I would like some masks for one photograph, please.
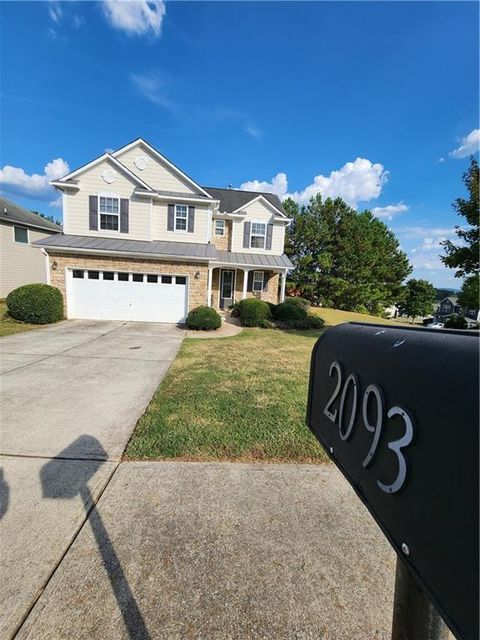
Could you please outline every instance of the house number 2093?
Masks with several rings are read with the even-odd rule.
[[[384,394],[380,385],[373,383],[365,389],[361,403],[361,411],[364,428],[373,435],[371,445],[362,463],[364,468],[369,467],[374,460],[382,432],[385,426],[386,418],[400,418],[404,424],[404,432],[401,438],[388,442],[387,446],[392,451],[396,458],[397,475],[389,485],[377,480],[377,484],[382,491],[391,494],[398,492],[403,486],[407,477],[407,463],[403,450],[412,442],[414,431],[414,425],[413,420],[407,409],[400,406],[395,406],[386,411]],[[360,397],[360,382],[357,374],[351,373],[345,380],[342,364],[334,360],[329,366],[329,376],[336,379],[335,388],[324,409],[324,413],[333,423],[338,425],[339,436],[342,441],[347,441],[351,438],[359,409]],[[376,404],[375,419],[374,424],[370,423],[369,411],[372,402]],[[351,407],[347,416],[347,398],[352,395]],[[338,408],[332,409],[338,398],[340,398]]]

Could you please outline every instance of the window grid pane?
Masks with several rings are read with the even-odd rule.
[[[100,228],[104,230],[113,230],[118,231],[118,216],[116,215],[100,214]]]
[[[118,214],[119,210],[119,203],[118,198],[104,197],[100,197],[100,213],[109,213]]]
[[[18,227],[14,227],[14,238],[15,242],[28,244],[28,232],[26,228]]]
[[[225,222],[224,220],[215,220],[215,235],[220,236],[224,236]]]

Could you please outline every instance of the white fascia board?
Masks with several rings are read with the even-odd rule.
[[[235,214],[242,211],[247,207],[254,203],[254,202],[261,201],[263,202],[280,216],[283,218],[286,218],[285,214],[282,212],[274,205],[262,195],[260,195],[253,198],[249,201],[231,213]]]
[[[206,196],[211,197],[209,193],[206,191],[191,178],[172,163],[169,160],[143,139],[140,138],[115,151],[112,155],[116,157],[118,155],[130,149],[142,144],[155,156],[165,164],[174,172],[180,176],[186,181]]]
[[[207,262],[212,260],[212,257],[186,256],[140,252],[127,252],[86,248],[81,248],[50,245],[41,245],[46,251],[50,250],[56,253],[75,253],[93,255],[120,256],[127,259],[130,257],[144,257],[152,259],[156,259],[161,261],[166,259],[181,262],[185,261],[190,262],[206,261]]]
[[[217,204],[220,202],[211,198],[201,198],[193,196],[189,197],[159,194],[159,193],[149,191],[135,190],[135,195],[149,197],[155,199],[168,201],[191,202],[209,204]]]
[[[48,182],[50,185],[63,190],[64,189],[77,189],[77,190],[81,187],[77,184],[73,183],[64,183],[60,181],[56,180]]]
[[[128,176],[135,182],[151,192],[154,190],[151,187],[132,172],[122,163],[112,155],[108,153],[105,153],[89,163],[79,168],[60,179],[49,183],[58,188],[68,187],[72,184],[65,181],[69,180],[102,162],[107,160],[111,162],[120,170]],[[78,185],[76,185],[78,189]]]

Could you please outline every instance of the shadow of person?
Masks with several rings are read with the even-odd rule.
[[[137,640],[149,640],[150,636],[137,603],[129,585],[99,512],[96,507],[89,488],[88,483],[108,457],[99,441],[90,435],[82,435],[41,468],[40,475],[43,497],[55,499],[74,499],[77,495],[81,497],[87,516],[87,520],[91,528],[122,617],[130,638]],[[74,468],[71,464],[64,463],[66,459],[75,459],[77,463]],[[85,455],[86,450],[92,459],[79,459],[80,454]]]
[[[0,468],[0,520],[2,519],[8,510],[9,503],[9,499],[10,491],[9,486],[4,477],[4,472],[2,468]]]

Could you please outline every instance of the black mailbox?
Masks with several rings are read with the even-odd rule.
[[[477,332],[408,328],[353,323],[341,325],[327,331],[318,339],[312,354],[307,419],[307,424],[351,484],[389,540],[457,637],[472,640],[478,637],[478,559],[479,343]]]

